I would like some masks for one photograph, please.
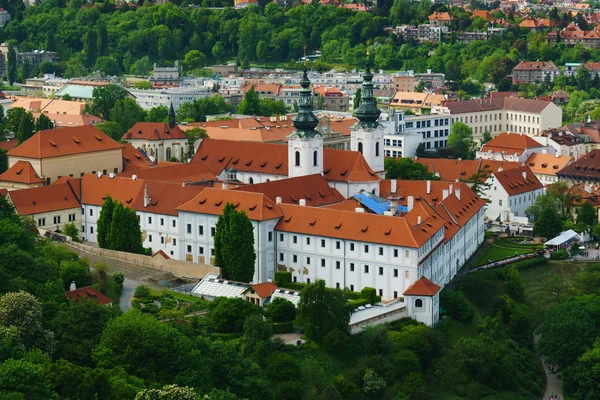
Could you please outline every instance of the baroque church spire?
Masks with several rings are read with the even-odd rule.
[[[292,134],[307,138],[313,137],[318,133],[315,129],[318,125],[319,121],[312,111],[313,109],[313,102],[312,93],[310,87],[310,81],[307,76],[306,55],[305,53],[304,59],[303,76],[300,82],[301,89],[300,92],[299,107],[298,105],[299,110],[297,114],[293,119],[293,124],[296,129]]]
[[[381,112],[377,107],[376,101],[374,97],[373,86],[373,75],[370,70],[369,59],[369,51],[367,48],[366,59],[366,70],[363,76],[361,103],[356,112],[356,115],[359,121],[360,126],[364,128],[373,128],[377,126],[379,117]]]

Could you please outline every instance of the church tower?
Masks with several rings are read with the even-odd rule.
[[[350,128],[351,132],[351,150],[360,152],[372,170],[380,175],[384,174],[384,166],[383,143],[384,129],[378,121],[381,112],[377,107],[373,92],[373,76],[370,70],[369,61],[369,53],[367,52],[366,72],[363,76],[362,91],[362,100],[359,107],[356,111],[358,121]]]
[[[315,130],[319,122],[318,118],[312,113],[313,105],[313,100],[310,88],[310,82],[307,76],[306,62],[305,60],[302,79],[300,83],[301,87],[299,102],[299,110],[297,114],[293,119],[293,125],[297,129],[288,136],[288,174],[289,178],[320,173],[323,171],[323,139],[320,133]]]

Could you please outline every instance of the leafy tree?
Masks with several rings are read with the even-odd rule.
[[[252,85],[250,89],[244,94],[244,98],[237,108],[237,113],[245,115],[261,115],[260,101],[258,93],[255,90],[254,85]]]
[[[141,254],[145,252],[143,247],[142,236],[139,222],[136,211],[130,207],[125,207],[118,201],[114,206],[108,237],[110,238],[109,248],[115,250]]]
[[[278,297],[272,300],[269,304],[267,308],[266,313],[269,319],[270,320],[275,323],[282,322],[289,322],[294,320],[296,316],[296,309],[293,303],[283,298]]]
[[[13,46],[9,46],[9,48],[7,58],[7,79],[9,83],[10,86],[12,86],[16,79],[17,65],[16,67],[17,62],[16,51],[14,47]]]
[[[123,273],[119,271],[114,271],[112,274],[112,278],[116,285],[123,285],[124,283],[125,278]]]
[[[136,123],[145,121],[146,117],[146,112],[131,98],[118,99],[110,112],[112,122],[116,122],[121,127],[121,136]]]
[[[262,309],[240,298],[230,298],[218,297],[210,304],[209,311],[209,315],[212,326],[219,332],[243,332],[244,324],[248,316],[258,314],[262,316]]]
[[[107,28],[105,22],[101,19],[99,19],[96,25],[97,35],[97,54],[100,56],[108,56],[108,43],[109,41]]]
[[[346,303],[346,296],[344,291],[327,289],[323,280],[319,280],[307,286],[302,292],[300,301],[298,305],[298,321],[306,336],[318,342],[325,337],[329,331],[335,329],[346,330],[350,319],[351,312]]]
[[[375,395],[382,391],[387,385],[386,381],[380,376],[372,369],[367,369],[363,377],[363,391],[368,395]]]
[[[450,136],[449,134],[447,145],[455,151],[456,155],[464,159],[473,159],[475,154],[475,144],[473,137],[472,129],[466,124],[461,122],[455,122],[452,126]]]
[[[105,370],[100,368],[94,369],[79,366],[62,359],[45,367],[46,376],[51,382],[51,388],[63,398],[75,399],[115,398],[117,394],[108,374]]]
[[[0,149],[0,174],[5,172],[8,168],[8,163],[7,150],[3,149]]]
[[[20,144],[26,141],[34,135],[36,126],[35,125],[34,117],[31,113],[27,112],[23,116],[19,123],[18,127],[15,134]]]
[[[42,113],[38,118],[35,124],[35,130],[38,131],[43,130],[54,129],[54,124],[50,119],[49,117]]]
[[[101,56],[96,59],[94,69],[101,72],[105,76],[116,76],[120,74],[120,69],[119,65],[115,59],[111,56]]]
[[[270,324],[264,320],[263,315],[256,313],[258,314],[252,314],[247,317],[244,323],[243,328],[244,335],[242,339],[244,354],[251,354],[261,348],[260,343],[268,343],[272,334],[272,329]]]
[[[598,220],[596,215],[596,211],[592,204],[588,201],[585,201],[577,211],[577,224],[581,226],[582,228],[586,229],[590,229],[595,226]]]
[[[97,223],[97,233],[96,237],[100,248],[109,248],[112,242],[110,236],[110,226],[112,219],[115,203],[110,196],[107,196],[101,208],[99,217]]]
[[[417,180],[439,180],[440,178],[428,170],[427,166],[419,163],[409,158],[386,158],[384,162],[384,167],[387,172],[385,178],[390,179]]]
[[[12,327],[16,328],[19,341],[27,349],[38,348],[51,354],[54,350],[55,342],[53,333],[44,329],[42,325],[43,321],[42,307],[38,300],[32,295],[23,291],[5,294],[0,298],[0,327],[4,327],[8,328]]]
[[[119,123],[111,121],[106,121],[97,124],[94,126],[111,138],[116,141],[120,141],[123,135],[123,131],[121,126]]]
[[[269,98],[260,99],[259,105],[260,107],[260,113],[256,115],[270,116],[277,115],[284,115],[287,111],[287,109],[284,102],[280,100],[276,100]]]
[[[87,33],[85,36],[84,49],[85,61],[85,65],[87,68],[91,68],[95,65],[98,55],[97,48],[98,40],[97,31],[94,29],[88,29]]]
[[[2,388],[2,394],[6,394],[9,396],[2,398],[13,399],[50,399],[54,397],[50,387],[50,383],[46,377],[42,366],[23,359],[18,360],[10,359],[0,365],[0,388]],[[15,396],[10,397],[11,394]]]
[[[534,235],[548,238],[552,238],[558,235],[563,230],[563,225],[559,215],[554,209],[550,208],[544,208],[538,218],[534,223]]]
[[[238,212],[233,204],[229,203],[223,208],[223,213],[218,219],[216,225],[216,231],[214,240],[215,250],[215,265],[221,268],[221,273],[224,278],[243,282],[250,282],[254,277],[256,254],[254,247],[254,236],[253,225],[247,216],[244,211]]]
[[[491,133],[489,131],[485,131],[483,134],[481,144],[482,142],[482,145],[488,142],[492,139]]]
[[[92,94],[92,102],[87,104],[84,110],[85,113],[99,116],[105,120],[111,120],[111,115],[110,113],[117,101],[126,98],[128,95],[127,91],[122,87],[114,85],[109,85],[105,86],[99,86],[94,88]]]
[[[440,296],[440,306],[446,311],[447,315],[456,320],[462,322],[470,322],[473,316],[473,309],[461,290],[455,290],[453,291],[443,291]]]
[[[194,389],[189,387],[180,387],[176,385],[168,385],[161,389],[146,389],[140,392],[136,395],[135,400],[197,400],[198,396]]]
[[[355,110],[358,109],[362,100],[361,95],[362,95],[361,88],[357,88],[354,98],[354,108]]]
[[[183,63],[184,66],[187,71],[191,71],[202,68],[206,66],[207,60],[205,55],[201,52],[197,50],[190,50],[185,56]]]
[[[149,90],[153,88],[152,84],[148,81],[139,81],[134,84],[134,86],[136,89],[145,90]],[[165,107],[163,106],[157,106],[160,107]],[[156,122],[161,122],[159,121],[153,121]]]
[[[60,279],[62,280],[65,291],[69,289],[71,283],[74,282],[79,287],[90,286],[92,282],[91,279],[89,266],[86,260],[78,260],[74,261],[63,261],[61,264],[60,275]]]
[[[188,138],[188,143],[190,151],[190,155],[192,154],[195,148],[195,144],[199,139],[208,137],[206,130],[202,129],[203,128],[193,127],[195,128],[185,130],[184,133]]]
[[[579,67],[575,76],[579,90],[583,90],[583,91],[587,90],[588,86],[591,81],[591,76],[590,72],[586,67],[582,65],[580,68]]]
[[[168,118],[169,114],[169,109],[165,106],[156,106],[151,109],[147,114],[146,119],[147,122],[166,122]]]

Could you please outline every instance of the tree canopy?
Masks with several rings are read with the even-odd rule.
[[[472,129],[466,124],[462,122],[455,122],[452,126],[450,135],[448,136],[447,146],[453,149],[456,156],[465,159],[473,159],[475,155],[475,142],[473,139]]]
[[[440,180],[439,176],[435,175],[435,173],[430,172],[426,166],[410,158],[386,158],[384,162],[384,167],[386,171],[386,179],[418,180]]]

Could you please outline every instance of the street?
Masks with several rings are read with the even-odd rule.
[[[123,285],[123,289],[120,298],[120,307],[123,312],[127,311],[131,308],[132,304],[132,299],[134,295],[136,288],[142,284],[137,281],[135,281],[125,278]]]

